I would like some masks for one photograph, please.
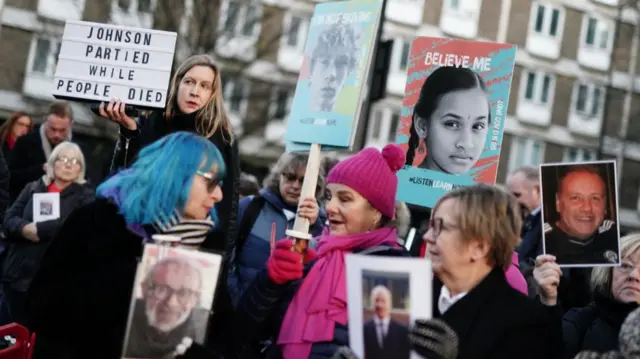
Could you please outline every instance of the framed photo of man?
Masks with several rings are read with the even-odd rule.
[[[135,280],[125,341],[122,358],[129,359],[166,359],[173,358],[177,345],[181,343],[184,337],[188,337],[198,343],[204,343],[212,303],[219,276],[222,259],[220,255],[169,247],[147,244]]]
[[[542,197],[543,243],[544,253],[554,255],[559,266],[572,267],[613,266],[620,265],[620,242],[619,215],[616,167],[615,161],[591,161],[591,162],[544,164],[540,168],[540,178]]]

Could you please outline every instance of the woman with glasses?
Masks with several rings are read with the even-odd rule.
[[[213,208],[222,198],[222,180],[225,174],[225,165],[220,151],[206,138],[187,132],[177,132],[160,139],[141,150],[132,166],[109,179],[98,187],[96,200],[74,211],[60,229],[43,259],[40,269],[34,279],[27,302],[34,330],[38,336],[34,358],[99,359],[120,358],[138,262],[143,252],[143,246],[155,233],[181,237],[180,245],[196,251],[217,219],[209,216]],[[217,320],[218,311],[209,322]]]
[[[591,273],[591,288],[594,300],[586,307],[570,309],[564,316],[562,321],[563,337],[565,345],[564,358],[573,358],[578,352],[585,351],[605,352],[613,350],[619,350],[618,336],[622,325],[626,317],[637,307],[640,300],[640,233],[623,236],[620,240],[622,264],[618,267],[594,267]],[[559,306],[558,297],[558,286],[562,272],[552,255],[539,255],[536,260],[536,266],[534,270],[534,277],[537,284],[541,302],[552,308]]]
[[[93,200],[94,192],[85,182],[85,160],[82,152],[76,144],[69,142],[63,142],[54,148],[45,166],[45,175],[38,180],[30,183],[24,188],[5,215],[4,224],[8,246],[3,254],[2,269],[2,287],[4,295],[0,308],[0,325],[16,322],[28,326],[28,313],[25,309],[25,299],[35,273],[45,252],[56,232],[73,210]],[[58,200],[40,200],[38,195],[47,193],[57,194]]]
[[[320,168],[315,198],[306,198],[298,209],[303,180],[305,175],[308,155],[303,153],[284,153],[273,167],[264,182],[265,186],[258,195],[244,198],[240,201],[238,217],[239,221],[237,245],[228,276],[228,283],[233,302],[236,303],[246,288],[263,268],[277,239],[285,238],[285,232],[288,228],[292,228],[297,212],[311,222],[310,232],[314,237],[321,234],[326,217],[317,202],[324,190],[324,170]]]
[[[434,275],[433,306],[433,316],[447,323],[458,334],[458,359],[510,358],[529,359],[559,358],[562,351],[560,324],[552,311],[510,286],[505,276],[505,270],[511,265],[514,248],[518,242],[522,222],[517,201],[513,196],[494,186],[479,184],[452,190],[439,199],[432,212],[429,227],[423,238],[427,241],[427,255],[432,261]],[[424,357],[432,341],[427,337],[432,330],[418,319],[411,331],[410,338],[416,351]]]

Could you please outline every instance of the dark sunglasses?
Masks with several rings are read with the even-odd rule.
[[[209,172],[205,172],[198,170],[196,173],[201,176],[207,180],[207,192],[212,193],[217,187],[222,186],[222,181],[217,178],[218,177],[214,175]]]

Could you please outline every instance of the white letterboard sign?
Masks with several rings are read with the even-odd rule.
[[[177,36],[175,32],[170,32],[90,22],[66,20],[53,87],[53,97],[60,98],[99,101],[108,101],[114,98],[119,99],[129,105],[152,108],[165,108]]]

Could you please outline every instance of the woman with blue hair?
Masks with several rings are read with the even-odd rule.
[[[181,245],[196,249],[215,223],[210,217],[214,205],[222,200],[221,181],[225,173],[225,165],[220,151],[206,138],[188,132],[177,132],[164,137],[141,150],[137,159],[130,168],[119,173],[98,187],[96,200],[72,212],[52,242],[33,281],[28,297],[27,307],[33,319],[32,328],[38,337],[34,358],[97,359],[119,358],[125,333],[135,276],[144,245],[155,234],[168,234],[182,238]]]

